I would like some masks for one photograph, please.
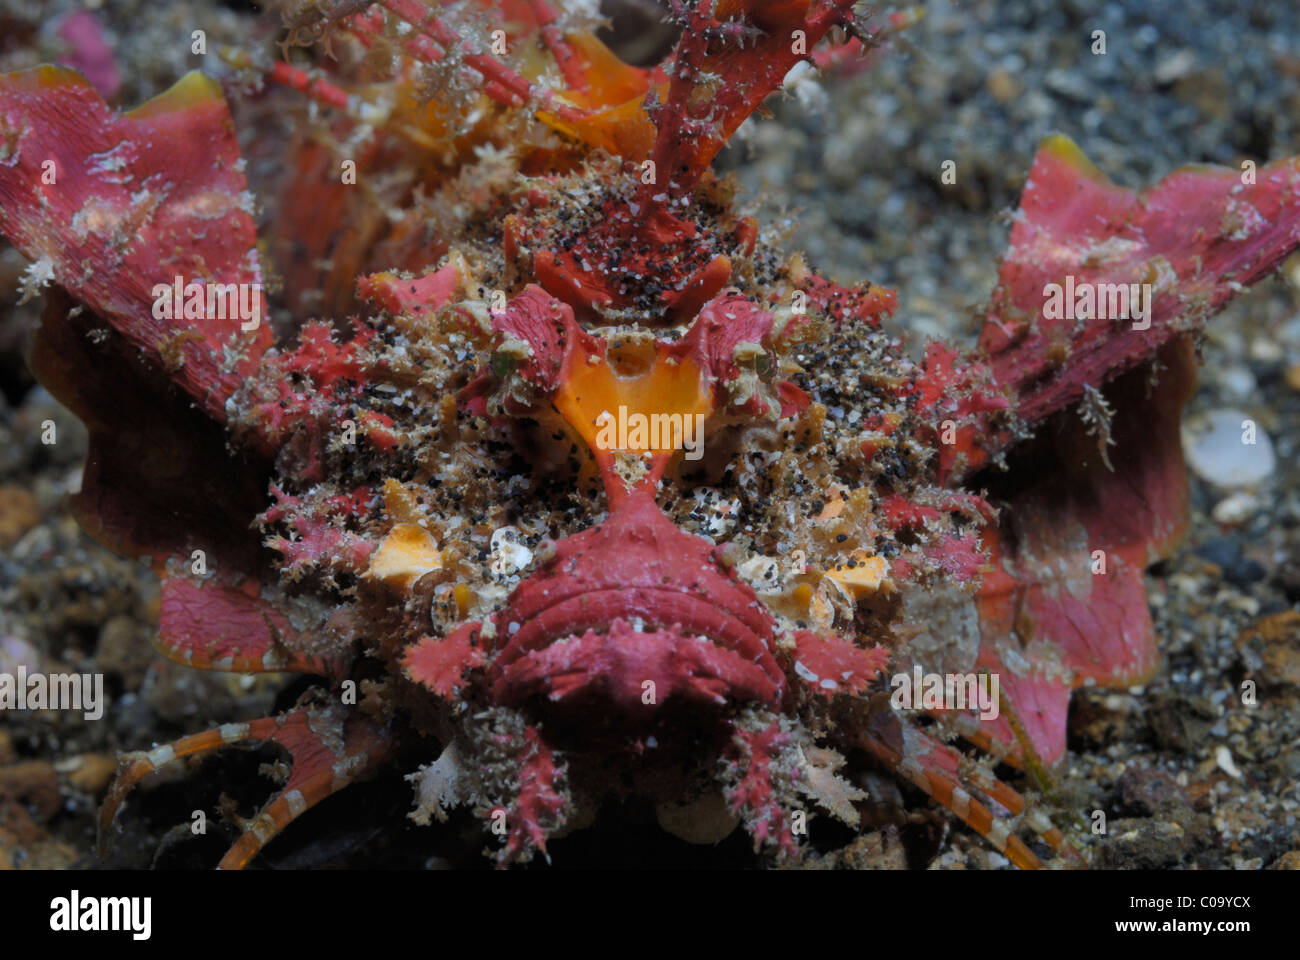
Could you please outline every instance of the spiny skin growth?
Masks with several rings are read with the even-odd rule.
[[[827,281],[746,212],[710,166],[721,147],[796,65],[843,41],[874,42],[847,0],[672,2],[681,40],[655,69],[624,66],[594,37],[592,16],[539,1],[286,2],[283,49],[309,48],[318,68],[243,49],[222,51],[224,87],[197,73],[133,112],[115,115],[78,73],[52,66],[0,77],[0,230],[55,283],[31,367],[91,428],[91,451],[76,508],[85,527],[123,553],[149,556],[163,583],[158,649],[198,669],[309,674],[319,680],[289,712],[127,755],[101,815],[104,841],[131,786],[164,764],[236,743],[273,742],[292,755],[279,788],[221,862],[241,868],[306,808],[394,763],[410,763],[415,821],[431,825],[462,804],[483,818],[489,854],[504,866],[546,853],[548,837],[586,825],[609,798],[650,797],[665,829],[694,842],[715,842],[739,825],[773,858],[799,862],[815,815],[863,827],[865,771],[884,768],[938,801],[1021,867],[1085,859],[1041,811],[949,742],[959,736],[1044,788],[1065,750],[1065,714],[1074,687],[1138,684],[1158,667],[1141,577],[1179,537],[1188,500],[1176,432],[1192,369],[1188,338],[1240,288],[1268,274],[1300,239],[1296,160],[1265,166],[1248,182],[1230,170],[1180,170],[1141,196],[1111,185],[1062,137],[1046,140],[1035,160],[977,351],[930,344],[919,364],[878,323],[897,307],[892,290]],[[1069,275],[1092,283],[1151,283],[1148,323],[1044,314],[1043,288]],[[890,676],[918,672],[999,681],[996,710],[891,704]],[[257,130],[294,102],[290,135],[256,148],[265,226],[259,233],[227,95]],[[253,293],[257,310],[233,312],[218,285]]]

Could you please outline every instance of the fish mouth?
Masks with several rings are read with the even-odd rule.
[[[633,619],[617,616],[611,621],[551,638],[539,626],[520,644],[523,628],[493,665],[493,700],[509,706],[538,695],[553,703],[582,698],[581,694],[595,696],[630,717],[653,714],[661,702],[685,700],[722,706],[729,701],[763,703],[776,708],[783,697],[784,679],[772,658],[759,638],[733,618],[724,638],[692,629],[692,617],[679,615],[673,624],[648,629],[634,612],[637,598],[605,595],[605,602],[620,601],[618,608]],[[680,602],[681,594],[658,590],[658,602]],[[720,619],[714,611],[709,611],[712,626]],[[692,598],[685,598],[697,606],[704,606]]]
[[[494,617],[499,645],[487,674],[495,701],[508,704],[539,694],[555,702],[585,691],[600,695],[635,713],[673,697],[724,704],[728,699],[778,705],[786,692],[786,676],[773,654],[776,622],[751,589],[719,561],[714,544],[677,528],[649,497],[633,497],[617,508],[603,525],[557,542],[555,556],[518,587],[507,608]]]

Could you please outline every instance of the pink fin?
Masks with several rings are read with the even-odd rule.
[[[1013,468],[1008,476],[1026,478],[1010,495],[1003,525],[986,541],[992,553],[992,570],[985,575],[978,599],[982,639],[978,666],[1000,674],[1002,688],[1040,758],[1051,765],[1065,750],[1065,723],[1070,691],[1086,682],[1109,688],[1142,683],[1158,666],[1158,654],[1143,583],[1144,568],[1171,550],[1184,529],[1188,497],[1178,429],[1182,406],[1191,388],[1194,359],[1186,341],[1171,344],[1159,354],[1165,368],[1149,398],[1146,371],[1137,370],[1118,380],[1106,391],[1116,411],[1111,425],[1115,443],[1107,452],[1115,471],[1104,464],[1097,442],[1077,417],[1050,431],[1023,452],[1023,469]],[[1013,739],[1006,719],[999,719],[991,728],[1003,741]]]
[[[929,355],[922,385],[932,401],[992,400],[1000,392],[1011,401],[1020,420],[1031,426],[1082,398],[1086,387],[1096,388],[1146,359],[1177,335],[1194,332],[1245,287],[1269,275],[1300,242],[1300,156],[1277,161],[1254,171],[1252,183],[1242,170],[1203,166],[1178,169],[1150,189],[1135,192],[1112,184],[1066,137],[1052,136],[1041,144],[1028,180],[974,359],[954,364],[964,384]],[[941,450],[942,474],[957,477],[975,471],[1016,440],[991,414],[972,407],[955,411],[981,421],[963,425],[958,444]],[[1128,317],[1111,316],[1109,292],[1105,310],[1095,309],[1091,318],[1074,316],[1079,295],[1067,303],[1067,285],[1081,292],[1080,284],[1122,286],[1127,297],[1132,285],[1150,284],[1150,311],[1132,309]],[[1059,285],[1064,315],[1048,317],[1049,284]],[[951,414],[935,405],[932,419],[935,425]]]
[[[478,639],[482,624],[474,623],[463,625],[446,638],[425,637],[406,651],[403,663],[404,671],[409,679],[430,689],[443,698],[449,700],[455,698],[459,689],[465,684],[464,673],[482,665],[485,660],[484,650]]]
[[[328,653],[329,644],[324,637],[299,632],[273,602],[263,598],[252,580],[236,587],[213,580],[203,581],[172,577],[162,583],[158,646],[167,657],[194,667],[246,673],[287,671],[318,674],[333,678],[342,677],[351,652],[347,647]]]
[[[225,420],[225,400],[256,370],[272,339],[268,323],[243,333],[241,317],[163,319],[155,316],[155,285],[174,291],[175,278],[202,284],[245,284],[262,318],[266,315],[253,219],[234,128],[219,86],[201,74],[192,72],[163,94],[127,114],[116,115],[80,74],[66,68],[45,66],[0,77],[0,122],[7,159],[0,163],[0,224],[6,237],[25,255],[165,368],[213,419]],[[228,370],[227,351],[239,357]]]
[[[880,646],[864,649],[856,646],[847,638],[820,635],[807,631],[800,631],[795,634],[797,667],[796,672],[809,688],[824,697],[847,693],[862,693],[890,659],[888,651]]]

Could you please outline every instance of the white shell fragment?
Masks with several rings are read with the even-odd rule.
[[[507,577],[518,573],[528,567],[533,557],[532,551],[520,542],[522,538],[519,530],[513,526],[504,526],[494,531],[490,539],[491,557],[490,569],[494,576]]]

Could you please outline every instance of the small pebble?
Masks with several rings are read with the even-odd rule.
[[[1007,69],[998,68],[989,74],[986,81],[986,85],[990,94],[1000,103],[1005,104],[1014,100],[1020,94],[1020,88]]]
[[[1218,567],[1222,579],[1240,588],[1262,581],[1268,574],[1261,565],[1243,554],[1240,544],[1233,539],[1224,536],[1207,541],[1195,549],[1195,553]]]
[[[1274,340],[1263,336],[1252,339],[1250,346],[1250,358],[1256,363],[1263,366],[1268,366],[1280,362],[1283,358],[1283,352],[1279,344]]]
[[[1212,516],[1218,523],[1226,525],[1239,525],[1255,514],[1259,506],[1258,500],[1253,494],[1243,491],[1237,491],[1217,503],[1212,510]]]
[[[1227,488],[1252,486],[1266,480],[1275,470],[1276,460],[1270,437],[1252,417],[1237,409],[1219,409],[1185,423],[1182,435],[1183,446],[1189,467],[1201,478],[1218,486]],[[1244,442],[1253,426],[1254,443]]]

